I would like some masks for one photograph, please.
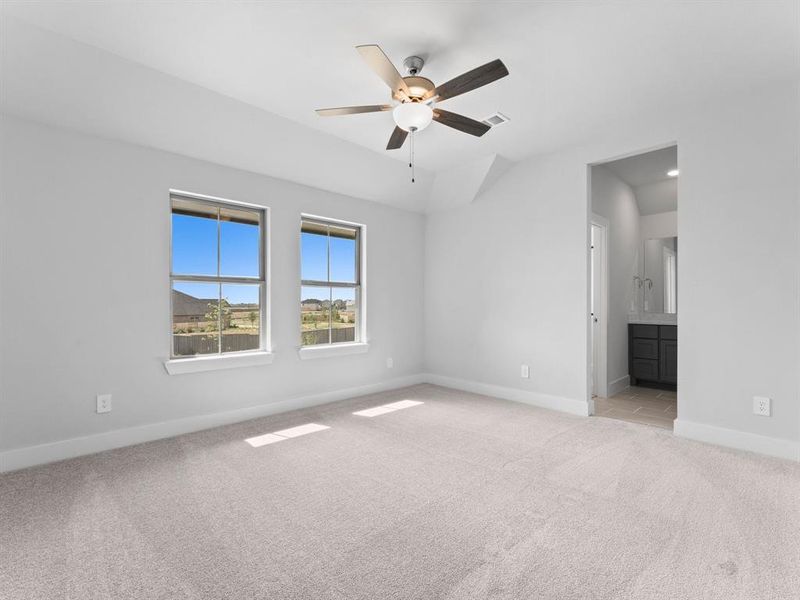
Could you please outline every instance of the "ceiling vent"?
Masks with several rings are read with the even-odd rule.
[[[496,112],[483,120],[482,122],[493,127],[507,122],[511,119],[499,112]]]

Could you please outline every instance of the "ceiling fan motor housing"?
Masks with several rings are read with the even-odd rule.
[[[418,56],[410,56],[404,60],[403,64],[408,75],[402,78],[410,91],[410,99],[413,102],[420,102],[427,93],[432,91],[436,88],[432,81],[419,75],[424,65],[424,60]],[[402,102],[410,100],[400,93],[393,93],[393,98]]]
[[[405,59],[403,63],[407,73],[411,76],[415,76],[420,73],[424,65],[424,61],[421,57],[417,56],[410,56]]]
[[[403,78],[404,81],[409,89],[411,101],[417,102],[422,101],[423,97],[429,92],[432,92],[435,88],[434,82],[424,77],[418,76],[408,76]],[[403,101],[406,98],[395,92],[392,97],[397,100]]]

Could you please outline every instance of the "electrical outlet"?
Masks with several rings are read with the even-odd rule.
[[[112,410],[112,394],[98,394],[96,398],[96,413],[106,413]]]
[[[390,369],[393,368],[393,358],[390,357],[386,359],[386,367]]]
[[[755,396],[753,398],[753,414],[761,416],[771,416],[771,399],[767,397]]]
[[[521,369],[520,374],[521,378],[530,378],[530,367],[527,365],[523,364],[522,366],[521,364]]]

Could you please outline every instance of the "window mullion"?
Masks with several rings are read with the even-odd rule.
[[[330,248],[330,238],[331,240],[330,232],[330,228],[331,227],[327,226],[327,240],[326,238],[327,244],[327,276],[326,278],[328,282],[330,282],[331,276],[330,253],[331,255]]]
[[[170,278],[176,281],[191,281],[215,283],[219,282],[224,283],[257,284],[266,280],[250,277],[227,276],[222,277],[199,275],[177,275],[173,274]]]
[[[218,290],[218,353],[222,354],[223,350],[222,339],[222,283],[218,280],[221,276],[221,210],[219,206],[217,208],[217,268]]]
[[[360,284],[356,283],[346,282],[329,281],[311,280],[301,280],[301,285],[304,286],[330,287],[349,288],[354,288],[359,286]]]
[[[221,230],[220,211],[220,207],[217,207],[217,277],[219,278],[221,275]]]
[[[327,232],[327,276],[329,297],[328,320],[328,343],[333,344],[332,335],[332,322],[333,296],[332,287],[330,287],[331,273],[331,244],[330,225],[326,226]]]

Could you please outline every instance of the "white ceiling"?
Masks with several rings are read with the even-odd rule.
[[[478,139],[434,123],[418,136],[417,162],[423,172],[438,172],[495,154],[513,161],[583,141],[602,132],[607,123],[693,104],[702,104],[744,89],[799,77],[798,3],[792,0],[755,3],[747,2],[404,2],[388,3],[366,2],[20,2],[4,0],[2,13],[102,50],[361,147],[381,157],[406,162],[406,152],[384,150],[393,125],[389,112],[320,119],[314,108],[387,102],[389,90],[365,65],[354,48],[355,44],[379,43],[397,66],[411,53],[426,57],[423,74],[438,83],[499,57],[511,70],[507,78],[442,104],[446,109],[479,119],[499,110],[512,120]],[[395,195],[368,190],[363,196],[402,205]],[[334,180],[315,184],[349,193]]]
[[[636,187],[669,179],[667,172],[678,167],[678,146],[671,146],[657,150],[643,153],[602,164],[631,187]]]
[[[666,148],[640,154],[605,163],[602,166],[610,170],[618,177],[633,188],[641,215],[650,215],[677,210],[677,187],[678,179],[667,175],[668,171],[678,168],[678,146],[671,146]]]
[[[640,214],[644,216],[676,211],[678,208],[678,179],[671,179],[650,184],[642,185],[634,188],[634,192],[639,208]]]

